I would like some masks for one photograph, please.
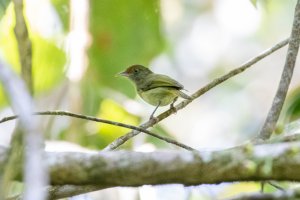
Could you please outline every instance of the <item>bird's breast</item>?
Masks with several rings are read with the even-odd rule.
[[[141,90],[138,90],[138,93],[143,100],[150,104],[154,106],[157,106],[160,102],[160,106],[165,106],[171,104],[175,98],[179,96],[179,92],[177,89],[168,87],[159,87],[145,91]]]

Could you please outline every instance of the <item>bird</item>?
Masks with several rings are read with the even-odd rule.
[[[170,104],[170,109],[175,109],[174,104],[179,97],[184,99],[193,100],[190,96],[180,90],[184,90],[184,86],[175,80],[166,75],[154,73],[148,68],[142,65],[136,64],[130,66],[124,71],[118,74],[120,75],[129,78],[134,84],[136,88],[138,94],[143,100],[151,105],[156,106],[150,117],[151,120],[159,106],[166,106]]]

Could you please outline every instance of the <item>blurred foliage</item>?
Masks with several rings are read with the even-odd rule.
[[[285,117],[287,122],[289,122],[293,121],[297,119],[300,119],[300,88],[296,88],[289,96],[286,103],[286,110]]]
[[[241,183],[237,183],[229,185],[224,192],[220,194],[220,197],[225,198],[230,198],[230,197],[238,195],[241,191],[246,192],[244,193],[251,192],[258,192],[260,189],[260,183],[250,182],[239,182]]]
[[[52,4],[55,8],[60,18],[60,20],[63,25],[64,31],[68,32],[70,20],[69,17],[70,16],[69,9],[69,0],[51,0]]]
[[[36,94],[43,92],[48,91],[60,83],[64,76],[63,69],[66,61],[66,57],[65,52],[56,45],[55,42],[49,39],[41,37],[38,33],[31,31],[29,24],[28,28],[32,44],[32,48],[33,54],[32,61],[34,84],[34,89]],[[4,58],[16,71],[20,71],[20,65],[19,61],[18,48],[14,32],[15,21],[14,12],[12,6],[7,9],[6,15],[2,19],[0,23],[0,51]],[[6,105],[5,99],[3,97],[3,92],[0,92],[0,106]]]
[[[128,113],[123,107],[112,100],[108,99],[107,99],[103,101],[102,100],[101,105],[99,111],[99,117],[103,119],[106,119],[115,121],[119,122],[136,126],[140,123],[140,119],[137,117]],[[122,127],[114,126],[108,124],[98,123],[98,133],[102,138],[101,143],[103,144],[99,147],[104,147],[108,144],[112,142],[114,140],[132,130],[128,129]]]
[[[10,64],[15,69],[20,69],[19,57],[18,52],[18,47],[16,39],[14,33],[15,17],[14,13],[13,6],[9,6],[9,7],[0,22],[0,50],[6,62]]]
[[[255,7],[257,7],[257,0],[250,0],[251,4]]]
[[[10,0],[0,0],[0,20],[2,18],[5,13],[6,10],[10,2]]]
[[[102,90],[108,87],[114,89],[118,90],[134,98],[135,92],[129,82],[123,79],[115,77],[117,73],[123,70],[129,65],[139,63],[147,65],[153,57],[159,53],[163,46],[163,40],[160,31],[160,25],[159,0],[147,1],[133,0],[129,1],[113,0],[92,0],[90,3],[90,30],[93,38],[93,42],[89,52],[89,57],[90,65],[83,81],[88,81],[82,85],[91,85],[98,90]],[[99,102],[101,99],[95,90],[85,90],[85,96],[96,99],[91,102]],[[95,113],[99,105],[95,104],[87,104],[85,108],[87,113]]]
[[[159,149],[162,148],[173,148],[171,147],[177,148],[179,148],[174,145],[170,144],[166,142],[151,136],[147,135],[145,142],[152,144],[157,148]],[[167,131],[164,127],[158,124],[150,131],[157,133],[161,136],[170,138],[176,140],[172,134]]]
[[[51,41],[40,37],[37,35],[32,37],[33,59],[32,57],[33,67],[33,72],[35,92],[37,93],[44,92],[52,88],[57,85],[62,81],[64,77],[63,68],[65,64],[66,60],[65,52],[59,48]]]
[[[283,134],[281,133],[288,134],[292,134],[299,133],[300,127],[300,87],[299,87],[290,92],[290,93],[287,98],[282,111],[279,122],[276,128],[276,133],[279,134]]]

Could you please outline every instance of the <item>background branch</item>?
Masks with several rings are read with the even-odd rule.
[[[11,71],[9,67],[0,61],[0,80],[7,95],[10,99],[10,102],[15,113],[19,114],[20,122],[20,127],[22,132],[16,132],[17,137],[22,137],[23,132],[25,135],[25,148],[26,146],[25,158],[26,158],[24,170],[25,180],[25,190],[24,199],[32,199],[33,197],[36,199],[41,199],[41,200],[45,198],[45,193],[42,188],[46,185],[47,180],[47,176],[45,172],[45,168],[44,163],[42,160],[42,152],[43,144],[42,135],[37,130],[37,126],[36,122],[30,113],[34,110],[32,101],[30,96],[22,80],[18,77]],[[13,163],[20,162],[19,155],[22,150],[22,146],[13,145],[11,151],[10,155],[13,160],[9,159],[8,164]],[[7,165],[6,170],[13,170],[14,174],[18,173],[18,169],[16,165],[11,166]],[[4,179],[0,182],[4,188],[8,186]],[[18,138],[14,141],[18,142]],[[6,192],[5,189],[1,192]],[[5,178],[6,173],[4,173]]]
[[[33,94],[33,89],[32,68],[32,48],[31,41],[29,38],[28,31],[23,13],[23,0],[13,0],[16,19],[16,24],[14,30],[18,45],[18,48],[21,66],[21,72],[22,78],[23,78],[30,93],[31,94]]]
[[[175,106],[176,110],[177,111],[183,108],[193,101],[194,100],[207,92],[211,89],[222,83],[227,80],[241,73],[252,66],[256,63],[277,50],[288,44],[289,40],[290,39],[285,39],[277,44],[271,48],[265,51],[259,55],[251,59],[244,64],[237,68],[218,78],[217,78],[200,89],[192,95],[191,94],[192,100],[186,100]],[[104,149],[105,151],[112,150],[116,149],[117,148],[133,137],[139,134],[141,132],[137,131],[132,131],[118,138],[110,144]],[[153,126],[154,125],[166,118],[175,112],[174,109],[169,109],[153,119],[146,122],[140,126],[141,128],[146,129]]]
[[[299,47],[300,37],[300,1],[298,0],[296,5],[292,30],[290,39],[288,49],[285,63],[280,82],[275,96],[273,102],[263,126],[259,134],[259,138],[264,140],[270,138],[270,137],[274,130],[284,103],[287,93],[292,77],[295,65]]]

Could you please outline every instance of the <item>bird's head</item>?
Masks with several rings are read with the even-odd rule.
[[[129,78],[135,82],[136,82],[140,81],[153,72],[147,68],[141,65],[133,65],[129,67],[123,72],[119,73],[119,75],[124,76]]]

